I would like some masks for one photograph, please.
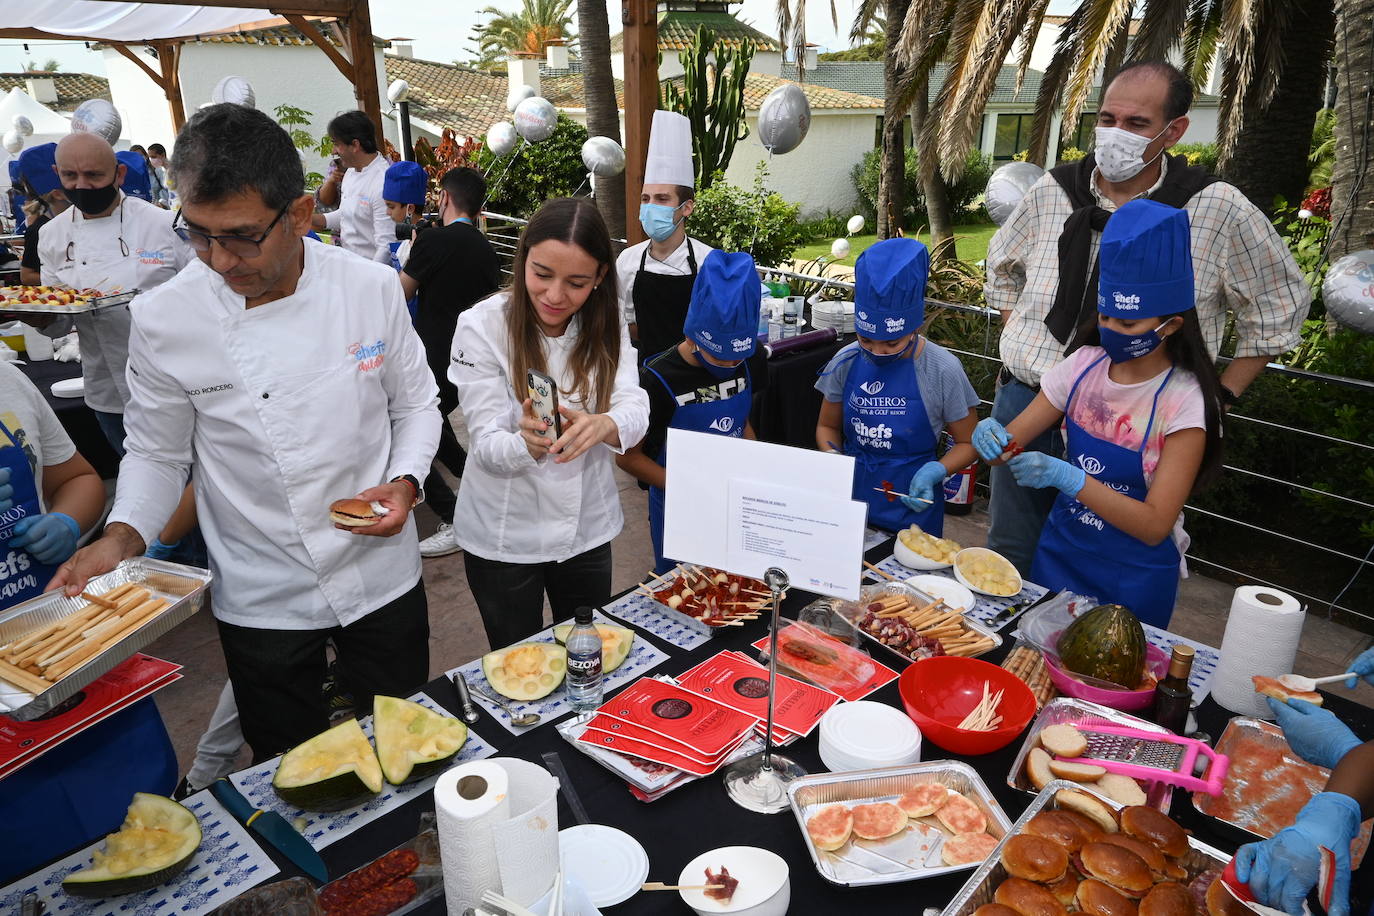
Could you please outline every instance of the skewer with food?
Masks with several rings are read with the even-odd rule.
[[[655,580],[660,586],[641,585],[639,589],[661,604],[713,627],[732,625],[757,618],[771,601],[771,593],[766,584],[760,580],[734,574],[710,567],[700,567],[680,563],[676,568]]]
[[[91,289],[77,290],[54,286],[0,286],[0,308],[21,308],[25,306],[82,306],[88,304],[90,300],[101,298],[103,294],[98,290]]]

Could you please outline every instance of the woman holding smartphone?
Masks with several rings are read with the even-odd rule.
[[[614,457],[640,441],[648,425],[648,398],[639,386],[635,355],[617,306],[611,239],[601,215],[589,200],[565,198],[547,201],[525,227],[515,255],[510,286],[473,306],[458,319],[448,375],[456,386],[471,439],[467,468],[459,492],[453,531],[464,552],[467,577],[492,648],[506,646],[541,630],[543,598],[547,595],[556,621],[570,616],[578,606],[602,604],[611,591],[611,540],[620,532],[623,521],[614,473]],[[530,396],[534,387],[544,408],[553,406],[553,425],[538,417]]]

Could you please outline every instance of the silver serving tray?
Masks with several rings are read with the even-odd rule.
[[[933,816],[917,820],[934,831],[924,834],[909,824],[903,832],[883,841],[851,840],[834,852],[817,851],[806,830],[806,821],[820,808],[833,803],[857,803],[891,801],[918,785],[938,782],[968,797],[987,816],[989,834],[1002,839],[1011,827],[1009,819],[977,772],[969,765],[957,761],[941,760],[902,766],[802,777],[788,787],[790,804],[815,867],[825,880],[844,886],[860,886],[896,883],[932,877],[969,869],[974,865],[946,866],[939,856],[946,834]]]
[[[1043,809],[1057,807],[1053,800],[1054,794],[1061,789],[1079,789],[1093,795],[1115,810],[1120,810],[1123,805],[1080,784],[1065,780],[1055,780],[1037,795],[985,862],[981,864],[942,912],[940,916],[970,916],[979,906],[994,902],[994,891],[1007,874],[1001,862],[1001,855],[1008,838],[1020,832],[1026,823]],[[1190,853],[1179,863],[1188,871],[1187,885],[1203,873],[1214,870],[1218,872],[1230,861],[1230,856],[1189,836]]]
[[[1171,734],[1168,730],[1158,725],[1123,712],[1080,699],[1061,697],[1048,702],[1033,721],[1008,774],[1007,785],[1034,795],[1038,792],[1025,773],[1025,763],[1030,750],[1036,746],[1038,733],[1044,728],[1058,724],[1084,725],[1105,724],[1125,726],[1155,733]],[[1154,782],[1146,791],[1147,804],[1167,814],[1171,805],[1174,786],[1161,782]]]
[[[650,598],[656,610],[659,611],[666,617],[700,634],[714,637],[734,632],[739,628],[734,626],[712,626],[697,618],[673,608],[655,598]],[[650,591],[657,591],[674,583],[682,574],[676,568],[645,584]],[[760,610],[761,617],[770,613],[771,605],[766,604]],[[746,625],[753,621],[745,620]],[[787,594],[784,590],[783,597]]]
[[[0,310],[19,313],[63,314],[72,315],[82,314],[105,308],[128,304],[141,290],[133,290],[88,300],[82,304],[68,305],[44,304],[39,303],[6,305],[0,306]]]
[[[160,614],[38,695],[30,703],[4,714],[18,721],[27,721],[41,717],[88,685],[192,616],[201,609],[213,578],[208,570],[142,557],[124,561],[115,570],[90,580],[86,591],[98,594],[130,582],[137,583],[171,602]],[[90,603],[81,597],[67,598],[60,590],[46,593],[0,612],[0,645],[8,644],[86,607]]]
[[[885,644],[858,626],[858,620],[863,616],[866,605],[887,595],[902,595],[916,602],[928,603],[937,599],[906,582],[884,582],[861,587],[861,599],[857,602],[840,602],[835,605],[835,614],[848,622],[861,639],[873,646],[879,647],[886,655],[904,665],[908,665],[916,660]],[[993,645],[983,651],[969,657],[976,658],[994,651],[1003,644],[1004,638],[995,630],[964,613],[963,622],[969,629],[993,640]]]

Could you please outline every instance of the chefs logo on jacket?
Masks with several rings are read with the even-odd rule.
[[[161,249],[145,249],[140,247],[135,249],[135,254],[141,264],[161,266],[167,262],[168,258],[167,253]]]
[[[356,360],[358,372],[367,372],[378,368],[383,364],[386,342],[380,339],[371,344],[355,343],[348,348],[348,353]]]

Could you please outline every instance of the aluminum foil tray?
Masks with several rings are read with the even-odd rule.
[[[1085,726],[1106,724],[1126,726],[1156,733],[1169,734],[1168,730],[1159,725],[1095,703],[1074,698],[1057,698],[1046,704],[1032,723],[1008,774],[1007,785],[1034,795],[1038,792],[1025,773],[1026,758],[1037,743],[1037,736],[1042,729],[1057,724],[1068,724]],[[1170,808],[1174,786],[1156,781],[1146,791],[1147,803],[1167,814]]]
[[[942,912],[941,916],[970,916],[979,906],[994,902],[994,891],[1007,874],[1001,862],[1001,854],[1008,838],[1020,832],[1027,821],[1046,808],[1055,808],[1054,794],[1061,789],[1078,789],[1087,791],[1115,810],[1122,808],[1121,804],[1079,784],[1064,780],[1054,780],[1040,793],[1006,834],[997,848],[973,874]],[[1219,873],[1230,860],[1230,856],[1189,836],[1190,852],[1180,863],[1188,872],[1187,884],[1191,884],[1206,873]]]
[[[19,721],[28,721],[44,715],[88,685],[192,616],[201,609],[213,578],[208,570],[142,557],[124,561],[112,572],[91,579],[86,591],[98,594],[130,582],[137,583],[171,602],[160,614],[38,695],[31,702],[5,714]],[[80,597],[70,598],[55,590],[0,612],[0,646],[15,641],[40,628],[58,621],[87,606],[89,602]]]
[[[650,598],[655,610],[661,612],[664,617],[670,619],[695,632],[712,637],[724,636],[736,631],[735,626],[712,626],[697,618],[673,608],[655,598]],[[655,579],[651,580],[650,591],[657,591],[675,582],[683,574],[675,568]],[[771,604],[765,604],[760,612],[765,618],[770,612]],[[751,621],[743,621],[747,624]]]
[[[1230,829],[1224,831],[1240,844],[1274,836],[1281,829],[1292,824],[1299,810],[1315,795],[1323,791],[1331,770],[1308,763],[1293,752],[1277,725],[1251,717],[1238,717],[1230,720],[1215,747],[1231,759],[1220,797],[1193,792],[1193,805],[1203,815],[1213,818]],[[1365,821],[1351,847],[1352,868],[1358,868],[1369,846],[1374,821]]]
[[[988,821],[987,832],[1001,840],[1011,827],[1009,819],[977,772],[966,763],[944,760],[903,766],[803,777],[787,788],[791,806],[817,871],[829,882],[849,887],[904,882],[966,870],[973,865],[949,866],[943,863],[940,853],[946,835],[934,817],[922,818],[894,837],[879,841],[852,839],[837,851],[819,852],[807,836],[806,821],[820,809],[830,804],[893,801],[916,786],[937,782],[966,796],[982,810]]]
[[[903,582],[886,582],[865,586],[861,590],[861,597],[859,602],[839,602],[835,604],[835,613],[848,622],[863,642],[858,644],[879,648],[883,655],[903,665],[910,665],[915,660],[905,654],[883,643],[857,625],[857,621],[863,616],[865,605],[888,595],[902,595],[915,602],[924,604],[936,600],[935,596],[929,595],[917,588]],[[1003,644],[1004,639],[997,631],[965,613],[962,622],[969,629],[993,640],[993,645],[984,651],[968,657],[979,657],[995,650]]]

